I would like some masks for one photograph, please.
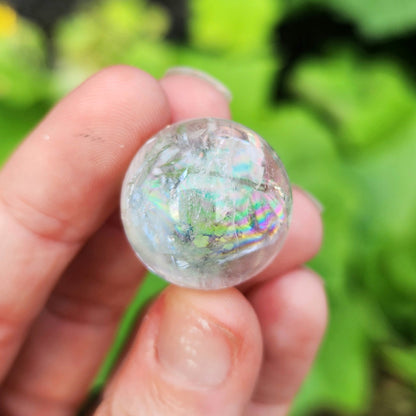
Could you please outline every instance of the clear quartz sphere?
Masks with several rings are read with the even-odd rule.
[[[253,131],[233,121],[213,118],[205,118],[184,121],[168,126],[146,142],[135,156],[125,176],[121,197],[121,215],[126,234],[136,254],[148,268],[168,281],[181,286],[200,289],[219,289],[235,285],[247,280],[259,272],[271,262],[280,249],[287,233],[290,220],[292,200],[290,183],[283,164],[266,141]]]

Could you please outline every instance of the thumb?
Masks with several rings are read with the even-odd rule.
[[[140,330],[123,364],[119,370],[105,395],[102,403],[96,412],[96,416],[136,415],[201,415],[241,415],[252,394],[260,367],[262,346],[260,331],[256,316],[249,303],[237,289],[230,289],[214,292],[203,292],[170,286],[159,298],[151,308],[144,319]]]

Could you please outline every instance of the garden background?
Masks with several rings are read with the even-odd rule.
[[[325,237],[322,251],[310,265],[324,277],[330,305],[329,328],[315,365],[293,409],[293,415],[337,416],[341,415],[416,416],[416,0],[156,0],[95,0],[81,1],[15,0],[0,4],[0,163],[60,97],[100,68],[117,62],[137,66],[159,78],[171,66],[186,65],[207,71],[225,83],[233,93],[232,110],[233,118],[257,131],[270,142],[286,165],[291,180],[317,196],[324,206]],[[115,345],[94,386],[97,391],[103,383],[139,308],[165,284],[153,276],[146,280],[144,288],[128,312]]]

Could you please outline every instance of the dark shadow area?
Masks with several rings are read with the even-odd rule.
[[[189,39],[188,25],[189,15],[189,9],[188,0],[149,0],[150,3],[154,3],[162,6],[168,10],[171,21],[170,27],[166,37],[170,40],[174,42],[182,43],[186,43]]]
[[[273,101],[289,99],[291,95],[288,89],[288,78],[298,63],[306,57],[324,55],[330,45],[349,45],[364,56],[381,58],[385,57],[399,61],[411,77],[416,81],[416,30],[412,33],[383,41],[372,41],[362,36],[352,22],[343,19],[338,15],[326,9],[314,6],[313,7],[303,8],[298,12],[287,17],[284,21],[279,23],[274,33],[273,44],[277,53],[281,54],[283,61],[283,66],[276,77],[273,92]]]

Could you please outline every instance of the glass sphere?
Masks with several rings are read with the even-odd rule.
[[[253,131],[233,121],[213,118],[205,118],[184,121],[168,126],[146,142],[133,159],[124,179],[121,197],[121,215],[126,234],[136,254],[150,270],[172,283],[190,288],[207,289],[217,289],[236,285],[252,277],[268,265],[278,253],[288,231],[292,201],[290,184],[283,164],[265,140]]]

